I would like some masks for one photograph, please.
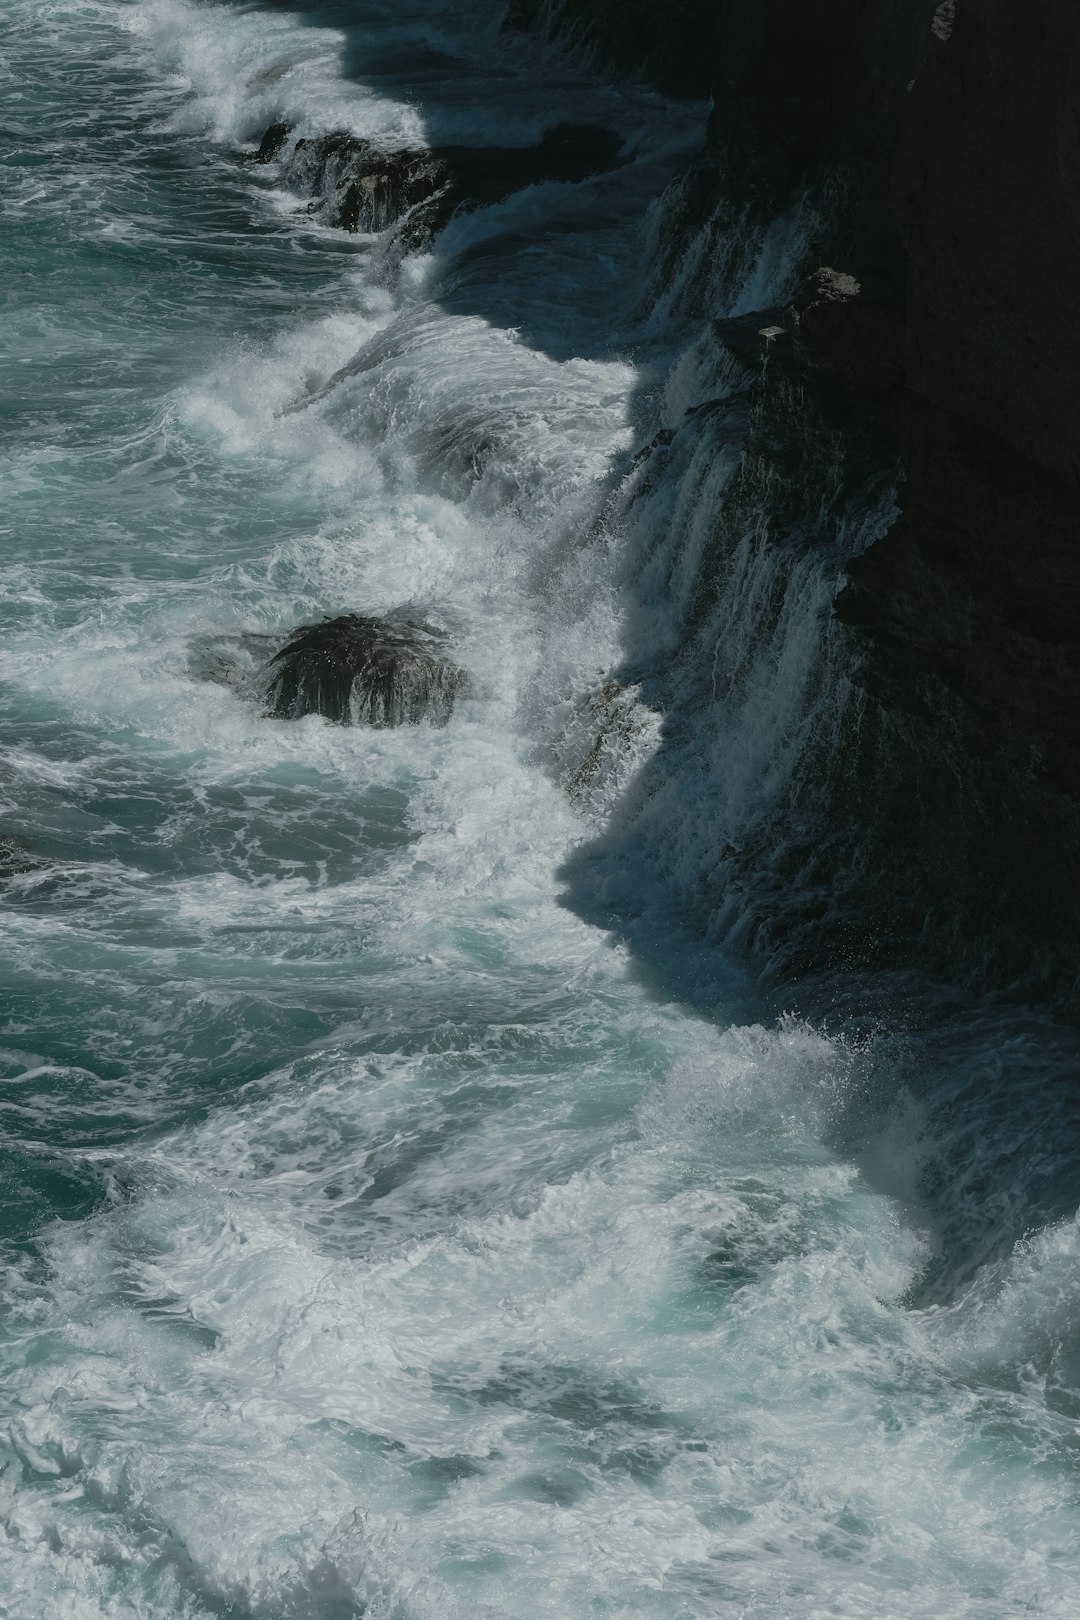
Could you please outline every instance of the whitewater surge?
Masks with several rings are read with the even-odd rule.
[[[777,554],[760,525],[720,526],[741,461],[725,415],[738,367],[689,321],[701,242],[657,289],[666,190],[699,140],[706,111],[612,84],[500,32],[497,8],[417,0],[311,8],[141,0],[22,0],[6,12],[4,250],[9,271],[3,574],[8,631],[0,650],[2,1259],[0,1613],[12,1620],[345,1620],[349,1617],[646,1620],[1072,1616],[1079,1575],[1075,1039],[1042,1019],[902,983],[891,1016],[845,983],[806,1006],[746,969],[746,908],[725,840],[776,857],[776,812],[823,735],[841,749],[860,716],[828,618],[845,563],[888,521],[888,488],[824,552]],[[340,130],[381,145],[532,145],[559,122],[614,130],[626,162],[580,184],[541,184],[454,219],[424,254],[330,228],[308,209],[294,142]],[[380,729],[280,720],[208,671],[208,650],[339,613],[435,620],[469,678],[448,724]],[[781,298],[798,265],[798,221],[743,249],[732,313]],[[243,162],[273,121],[293,126],[277,164]]]

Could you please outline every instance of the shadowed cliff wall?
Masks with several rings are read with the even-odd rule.
[[[516,0],[513,20],[685,94],[714,97],[706,147],[669,205],[668,273],[697,232],[714,258],[731,257],[730,274],[699,278],[699,319],[726,316],[723,301],[777,217],[810,199],[802,269],[808,279],[823,264],[835,273],[807,287],[791,309],[761,313],[787,329],[803,414],[774,433],[774,490],[799,456],[783,439],[824,411],[831,423],[872,421],[882,452],[900,466],[898,521],[850,567],[835,610],[849,648],[848,673],[875,710],[876,748],[843,768],[822,757],[824,819],[873,805],[845,849],[829,829],[835,892],[848,888],[865,941],[889,939],[888,961],[919,960],[1025,994],[1072,999],[1080,941],[1074,898],[1080,890],[1080,7],[1074,0],[736,0],[656,8],[599,1]]]

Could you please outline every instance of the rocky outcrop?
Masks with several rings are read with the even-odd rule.
[[[1023,751],[1031,769],[1080,795],[1080,193],[1080,11],[1067,0],[1033,0],[1022,13],[1002,0],[962,0],[941,12],[924,74],[916,87],[894,187],[909,265],[904,362],[907,389],[902,426],[906,481],[903,523],[857,567],[842,612],[878,639],[897,690],[908,690],[934,668],[962,695],[986,730]]]
[[[299,627],[269,662],[266,691],[270,715],[280,719],[296,719],[315,713],[335,722],[381,728],[428,721],[437,725],[446,724],[466,684],[465,672],[446,655],[446,637],[432,626],[401,617],[379,618],[350,614]]]
[[[287,122],[278,120],[272,123],[265,131],[256,150],[242,154],[246,160],[263,165],[269,164],[279,156],[286,143],[291,132],[291,127]]]
[[[734,353],[764,339],[767,362],[747,396],[742,469],[717,514],[715,544],[764,500],[771,544],[812,535],[818,485],[833,526],[883,476],[895,476],[900,513],[891,530],[851,563],[836,611],[845,675],[862,702],[857,729],[817,761],[815,808],[787,807],[808,832],[799,859],[821,893],[819,923],[805,922],[803,962],[824,950],[822,920],[843,900],[862,949],[896,965],[915,960],[1029,994],[1074,995],[1080,931],[1073,902],[1080,876],[1080,108],[1080,5],[1064,0],[718,0],[659,8],[601,0],[516,0],[512,18],[684,94],[714,97],[706,147],[669,197],[660,281],[682,277],[684,313],[713,321],[745,297],[769,228],[797,216],[805,279],[788,310],[762,311],[722,338]],[[720,861],[733,884],[771,865],[765,847]],[[780,869],[762,926],[782,933],[787,881]],[[822,481],[828,436],[843,444],[841,483]]]
[[[377,233],[395,227],[398,244],[406,250],[421,250],[456,214],[500,202],[517,191],[544,182],[576,183],[616,166],[622,141],[613,133],[593,126],[561,125],[548,130],[536,146],[517,148],[476,148],[461,146],[389,150],[344,133],[297,140],[286,162],[289,183],[313,197],[312,207],[325,224],[352,232]],[[286,140],[275,135],[283,126],[273,125],[266,133],[256,155],[260,161],[269,144],[272,156],[280,152]]]
[[[286,636],[255,632],[217,634],[199,638],[192,646],[189,667],[193,676],[225,687],[272,718],[292,721],[315,713],[337,724],[382,728],[427,722],[441,727],[450,719],[456,702],[468,688],[468,675],[449,655],[446,634],[437,627],[399,612],[380,617],[347,613],[300,626]],[[0,872],[5,852],[0,847]]]
[[[739,471],[725,487],[686,620],[688,647],[709,623],[711,594],[746,535],[793,558],[811,551],[836,560],[836,610],[826,637],[838,740],[810,726],[808,769],[743,847],[720,850],[713,865],[727,887],[757,892],[744,908],[744,930],[798,972],[842,946],[847,960],[901,967],[913,961],[1025,994],[1073,996],[1080,932],[1072,899],[1080,877],[1080,4],[1064,0],[670,0],[512,0],[508,21],[677,94],[713,98],[704,150],[667,195],[655,283],[679,289],[666,308],[714,337],[728,380],[677,425],[666,424],[637,464],[649,477],[687,434],[703,445],[714,423],[717,457],[739,446]],[[384,151],[345,134],[295,141],[276,123],[251,157],[277,162],[324,222],[362,233],[390,231],[401,250],[422,248],[457,215],[543,181],[579,181],[619,162],[619,140],[601,129],[560,126],[531,149]],[[377,724],[448,714],[462,677],[424,627],[348,617],[300,630],[274,659],[269,705],[276,715],[315,712]],[[897,521],[843,555],[840,536],[866,532],[866,511],[892,512]],[[785,283],[757,273],[770,240],[790,262]],[[761,612],[780,613],[787,565],[774,569]],[[764,299],[781,306],[731,318]]]

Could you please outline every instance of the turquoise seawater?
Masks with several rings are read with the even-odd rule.
[[[3,301],[0,954],[0,1613],[12,1620],[345,1620],[349,1617],[647,1620],[1074,1616],[1080,1573],[1080,1268],[1074,1042],[1037,1019],[993,1012],[855,1041],[776,1011],[717,950],[698,946],[656,896],[669,847],[611,891],[642,896],[632,930],[595,928],[564,875],[654,748],[658,717],[628,706],[589,794],[565,790],[593,743],[604,675],[626,654],[620,526],[595,521],[635,441],[635,419],[681,340],[642,320],[654,199],[699,136],[705,113],[606,85],[500,35],[492,8],[354,2],[334,10],[156,0],[18,0],[1,19]],[[324,228],[279,172],[238,156],[278,116],[311,134],[342,128],[385,142],[528,143],[556,121],[607,123],[627,137],[627,167],[579,186],[545,186],[452,225],[431,253],[397,266],[385,243]],[[373,731],[271,719],[205,673],[223,637],[404,605],[443,617],[473,683],[449,727]],[[645,937],[671,967],[662,989],[630,942]]]

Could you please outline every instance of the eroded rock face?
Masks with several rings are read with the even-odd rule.
[[[466,673],[447,656],[445,636],[434,627],[402,618],[379,618],[350,614],[297,628],[269,662],[265,690],[270,715],[280,719],[296,719],[315,713],[335,722],[381,728],[429,721],[439,726],[446,723],[466,685]]]
[[[869,395],[879,399],[895,395],[905,383],[904,362],[905,323],[903,305],[889,286],[874,288],[850,274],[822,266],[799,289],[792,306],[798,333],[813,364],[857,394]]]
[[[706,147],[671,195],[663,236],[672,272],[696,238],[719,271],[692,285],[684,310],[712,326],[746,381],[738,398],[700,402],[698,420],[740,418],[742,461],[716,519],[716,554],[753,529],[777,547],[829,546],[843,522],[895,487],[902,515],[851,565],[833,625],[845,655],[837,666],[859,702],[858,747],[827,750],[798,813],[808,832],[796,855],[818,901],[788,932],[805,964],[819,951],[824,916],[859,915],[863,936],[890,942],[882,960],[968,961],[998,983],[1060,985],[1073,973],[1080,936],[1072,898],[1080,881],[1080,169],[1080,5],[1070,0],[675,0],[513,0],[510,19],[683,94],[714,97]],[[454,215],[543,180],[580,180],[618,162],[618,141],[604,130],[556,129],[529,150],[381,151],[344,134],[296,143],[276,124],[255,155],[266,162],[279,155],[326,222],[354,232],[394,231],[405,250],[425,245]],[[463,678],[425,628],[349,616],[300,629],[274,658],[271,707],[280,716],[311,712],[376,724],[447,714]],[[804,211],[802,283],[790,308],[725,319],[772,223]],[[776,876],[759,914],[779,934],[792,876],[764,846],[726,856],[725,883]],[[707,578],[687,621],[692,634],[708,615]],[[664,429],[649,450],[666,457],[674,430]]]
[[[302,189],[314,194],[314,206],[325,223],[355,233],[374,234],[400,222],[444,191],[450,181],[447,166],[431,152],[423,149],[386,151],[351,136],[339,133],[315,139],[298,140],[290,161],[290,179]],[[430,230],[417,219],[411,232],[419,240]]]

